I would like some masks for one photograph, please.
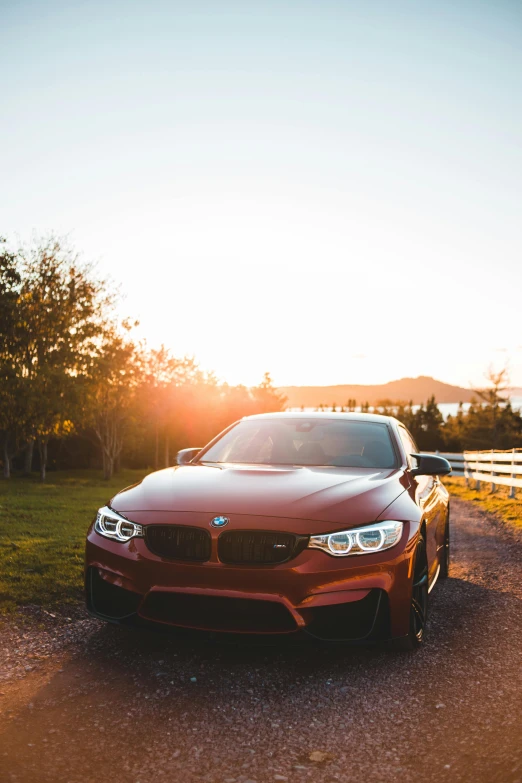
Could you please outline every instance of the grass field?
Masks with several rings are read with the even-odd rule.
[[[480,490],[475,490],[475,481],[469,481],[471,486],[467,487],[465,478],[454,477],[444,480],[445,485],[453,496],[472,502],[485,510],[496,514],[508,524],[522,530],[522,491],[518,490],[515,498],[509,498],[509,488],[498,486],[495,492],[491,492],[491,484],[482,481]]]
[[[60,473],[49,473],[47,482],[43,485],[35,478],[14,477],[0,482],[0,612],[10,611],[18,605],[37,604],[49,607],[77,602],[81,598],[85,539],[86,531],[98,508],[103,505],[121,488],[138,481],[144,476],[145,471],[122,471],[109,482],[102,480],[100,472],[73,471]]]
[[[51,608],[59,605],[76,603],[81,600],[85,533],[98,508],[106,503],[117,490],[141,480],[145,471],[126,471],[120,473],[107,483],[98,472],[80,471],[49,474],[47,483],[42,484],[35,478],[15,477],[7,481],[0,481],[0,612],[10,612],[18,605],[36,604]],[[464,479],[450,479],[445,482],[453,495],[478,504],[486,510],[497,514],[508,523],[522,528],[522,498],[509,499],[504,488],[492,494],[487,484],[481,492],[466,487]]]

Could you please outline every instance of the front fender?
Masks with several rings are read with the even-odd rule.
[[[404,490],[390,505],[389,504],[379,516],[376,521],[384,520],[391,519],[389,520],[408,521],[414,523],[418,529],[422,520],[422,510],[415,502],[408,490]]]

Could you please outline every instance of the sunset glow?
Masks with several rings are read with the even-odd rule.
[[[140,319],[139,334],[155,347],[164,342],[177,355],[189,354],[230,383],[256,384],[268,369],[277,384],[379,383],[403,376],[431,375],[462,386],[481,383],[488,365],[509,366],[512,384],[522,385],[522,335],[519,329],[521,160],[518,150],[522,121],[517,95],[521,92],[520,7],[506,2],[488,6],[442,3],[425,8],[382,3],[369,9],[362,3],[274,4],[157,3],[149,16],[123,3],[62,6],[51,1],[42,6],[18,2],[3,10],[2,72],[11,74],[4,91],[0,154],[2,173],[2,224],[27,241],[32,231],[64,234],[122,288],[121,315]]]

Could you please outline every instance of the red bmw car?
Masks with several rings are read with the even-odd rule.
[[[439,456],[419,454],[412,436],[397,419],[378,415],[349,413],[282,413],[249,416],[229,427],[205,447],[180,451],[177,466],[150,474],[141,483],[124,489],[99,511],[88,532],[86,550],[86,598],[90,613],[112,622],[162,625],[222,632],[265,634],[309,634],[320,639],[352,642],[390,640],[399,649],[412,649],[424,641],[429,593],[438,579],[448,575],[450,536],[448,493],[438,478],[451,472],[450,464]]]

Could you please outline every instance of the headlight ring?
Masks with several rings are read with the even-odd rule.
[[[123,543],[127,542],[134,538],[144,536],[142,526],[127,519],[106,506],[98,510],[94,528],[96,532],[105,537]]]
[[[334,556],[360,555],[383,551],[395,546],[402,536],[403,526],[402,522],[390,520],[386,520],[381,522],[359,528],[310,537],[308,547],[320,549]]]

